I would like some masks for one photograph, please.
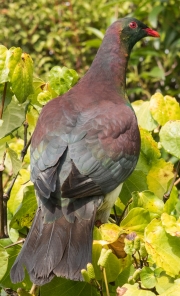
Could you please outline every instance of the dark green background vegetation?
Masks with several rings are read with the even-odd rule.
[[[131,101],[135,99],[146,99],[157,90],[160,90],[163,94],[167,93],[180,99],[180,94],[179,90],[180,84],[180,20],[179,16],[180,6],[180,1],[170,0],[141,0],[127,1],[121,0],[117,1],[99,0],[71,0],[67,1],[43,0],[24,0],[8,1],[0,0],[0,42],[8,48],[15,46],[20,46],[24,52],[30,53],[34,61],[35,71],[38,74],[46,73],[51,68],[56,65],[69,67],[76,70],[81,77],[86,72],[90,65],[100,44],[104,33],[108,26],[118,18],[126,16],[133,16],[143,21],[158,31],[161,35],[160,40],[147,39],[136,45],[131,57],[131,62],[129,68],[129,73],[127,81],[128,91]]]

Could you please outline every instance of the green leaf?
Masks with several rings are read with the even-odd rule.
[[[159,13],[164,10],[164,6],[155,6],[155,8],[154,6],[148,16],[149,22],[151,23],[152,27],[156,28],[157,27],[158,17]]]
[[[23,103],[25,104],[20,104],[13,98],[11,102],[7,107],[3,114],[3,123],[1,127],[0,128],[0,138],[2,138],[6,136],[14,131],[21,126],[21,125],[25,119],[25,114],[28,103],[28,102]]]
[[[142,153],[150,163],[154,160],[155,160],[161,157],[160,151],[159,151],[157,142],[154,140],[150,132],[146,131],[147,130],[140,129],[141,139],[141,151]]]
[[[179,150],[180,144],[180,120],[176,121],[170,121],[165,124],[161,129],[160,134],[160,140],[162,145],[167,152],[175,156],[180,159],[180,148]]]
[[[118,258],[112,253],[110,253],[106,262],[105,266],[107,279],[108,283],[115,281],[119,274],[120,270],[120,264]]]
[[[153,192],[146,190],[147,191],[139,192],[134,192],[132,193],[133,201],[131,205],[130,204],[130,208],[137,207],[141,207],[148,210],[151,213],[158,214],[156,215],[161,215],[163,211],[164,207],[164,204],[162,200],[156,196],[155,196]]]
[[[178,203],[178,191],[176,187],[174,186],[171,192],[170,196],[166,202],[164,206],[164,212],[169,213],[167,214],[172,214],[174,212],[176,204]]]
[[[141,281],[143,286],[149,289],[153,288],[156,284],[156,279],[154,275],[154,271],[149,267],[144,266],[141,271],[140,276]]]
[[[7,270],[8,264],[8,258],[9,256],[5,249],[1,246],[1,240],[0,242],[0,281],[3,278]]]
[[[1,280],[1,286],[3,287],[7,287],[15,291],[18,289],[16,288],[22,288],[28,290],[30,290],[32,283],[31,283],[26,273],[25,278],[22,283],[13,284],[10,278],[10,270],[21,248],[17,245],[13,246],[6,249],[7,254],[8,252],[8,266],[7,270],[5,274]],[[12,244],[12,241],[9,239],[1,239],[0,242],[0,244],[4,247],[8,246]]]
[[[179,274],[180,270],[180,238],[171,236],[167,233],[166,232],[160,220],[155,219],[150,222],[150,224],[146,227],[145,234],[145,243],[146,249],[149,255],[151,255],[152,260],[156,263],[157,267],[159,267],[163,268],[165,272],[169,275],[173,277]]]
[[[157,126],[158,124],[153,118],[150,111],[150,102],[146,101],[148,102],[143,102],[143,104],[141,104],[140,109],[139,107],[136,113],[138,121],[138,125],[142,127],[144,129],[149,131],[153,131]],[[134,109],[134,102],[132,105]],[[138,103],[136,102],[135,102],[136,104]]]
[[[145,290],[140,290],[138,284],[130,285],[131,284],[126,284],[121,288],[123,288],[127,289],[125,293],[124,292],[123,296],[133,296],[131,295],[136,296],[155,296],[155,294],[153,292]]]
[[[162,199],[162,198],[164,194],[168,189],[169,182],[171,181],[174,176],[173,171],[173,167],[172,163],[166,162],[165,163],[164,159],[160,159],[155,162],[154,162],[147,176],[147,181],[148,187],[150,191],[154,192],[155,195]]]
[[[37,202],[35,197],[34,186],[26,186],[24,189],[23,196],[23,200],[21,206],[15,214],[12,219],[10,225],[10,227],[12,227],[15,229],[20,229],[24,227],[24,226],[29,227],[30,227],[36,211],[37,207]]]
[[[134,170],[134,171],[131,175],[123,184],[122,189],[119,196],[122,202],[126,205],[127,203],[130,199],[133,191],[143,191],[149,188],[147,188],[146,178],[146,174],[140,170]]]
[[[54,66],[50,71],[49,76],[50,85],[53,90],[59,95],[60,95],[68,91],[78,80],[78,75],[76,71],[65,67]]]
[[[61,278],[59,278],[55,277],[51,282],[40,287],[40,295],[45,296],[50,296],[48,295],[55,296],[56,296],[60,294],[62,296],[67,296],[76,294],[76,296],[98,296],[99,294],[96,289],[91,285],[85,282],[72,281]]]
[[[26,53],[22,53],[22,50],[19,48],[12,48],[10,49],[11,53],[11,56],[9,60],[9,70],[10,68],[9,76],[12,87],[12,91],[13,91],[17,99],[20,103],[23,103],[32,92],[33,94],[33,63],[31,57]]]
[[[25,169],[21,169],[14,185],[12,189],[10,198],[8,201],[8,207],[9,211],[13,214],[15,214],[18,208],[21,204],[23,199],[23,193],[24,189],[27,185],[27,182],[30,181],[30,173],[29,171]],[[29,182],[28,185],[33,184]]]
[[[1,45],[0,46],[0,84],[8,81],[9,80],[8,76],[9,72],[8,63],[11,53],[10,52],[5,46]]]
[[[13,150],[7,145],[7,152],[11,160],[12,166],[13,175],[16,176],[20,169],[21,169],[22,163],[18,158],[18,157],[17,153]]]
[[[168,234],[169,233],[171,236],[175,236],[180,237],[180,217],[177,221],[176,218],[174,216],[170,215],[166,214],[168,213],[163,213],[161,217],[162,224]]]
[[[152,77],[158,78],[164,80],[165,78],[165,74],[163,68],[160,68],[156,66],[152,68],[150,72],[148,72],[148,75]]]
[[[104,34],[99,30],[95,28],[91,27],[87,27],[87,30],[95,35],[100,39],[102,40],[104,38]]]
[[[136,232],[136,234],[141,235],[144,231],[145,227],[147,226],[150,221],[150,219],[149,212],[146,210],[138,207],[129,211],[129,212],[125,218],[123,220],[120,225],[120,229],[121,227],[123,231],[127,233]]]
[[[151,97],[150,102],[150,110],[153,117],[159,124],[163,126],[167,121],[172,120],[176,120],[180,119],[180,110],[179,105],[175,98],[168,96],[163,97],[163,95],[159,93],[156,93]]]
[[[42,105],[44,105],[49,101],[52,99],[52,95],[51,92],[50,92],[47,90],[43,90],[43,92],[39,93],[37,97],[37,101]]]
[[[101,253],[102,247],[102,246],[98,241],[94,241],[93,243],[92,258],[92,263],[94,267],[96,279],[99,280],[103,279],[102,278],[102,271],[101,271],[99,266],[97,264],[98,261]]]

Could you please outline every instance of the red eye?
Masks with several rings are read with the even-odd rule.
[[[134,29],[138,27],[137,23],[133,21],[133,22],[130,23],[129,26],[131,29]]]

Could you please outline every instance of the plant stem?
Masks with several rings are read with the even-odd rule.
[[[106,271],[104,267],[103,269],[103,274],[105,283],[107,296],[110,296],[109,292],[108,281],[107,283]]]
[[[165,193],[163,197],[164,203],[166,203],[166,202],[170,196],[172,190],[178,174],[178,172],[180,168],[180,160],[179,160],[177,165],[173,180],[172,181],[170,185],[169,190]]]
[[[4,107],[5,100],[7,88],[7,82],[5,82],[3,93],[2,98],[2,100],[0,112],[0,119],[2,119],[2,118]]]
[[[4,238],[7,237],[7,213],[4,201],[3,190],[3,178],[4,164],[6,156],[6,150],[4,153],[2,162],[0,166],[0,238]]]
[[[25,239],[21,239],[23,240],[20,240],[16,242],[5,247],[4,246],[5,249],[9,248],[18,244],[24,243],[25,241]]]

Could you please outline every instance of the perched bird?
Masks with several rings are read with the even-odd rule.
[[[92,244],[92,234],[94,223],[99,220],[103,223],[107,221],[112,206],[120,190],[119,185],[125,181],[135,168],[138,159],[140,148],[140,137],[136,117],[126,94],[126,69],[131,50],[137,41],[147,36],[159,37],[158,33],[134,18],[127,17],[118,20],[109,27],[95,58],[88,72],[74,87],[65,94],[52,100],[43,108],[38,120],[32,139],[31,150],[31,178],[34,184],[38,202],[38,208],[31,228],[22,249],[11,270],[11,278],[14,283],[22,281],[24,277],[24,266],[27,270],[32,282],[38,285],[42,285],[51,281],[54,276],[64,277],[73,280],[82,280],[81,269],[86,268],[87,263],[91,262]]]

